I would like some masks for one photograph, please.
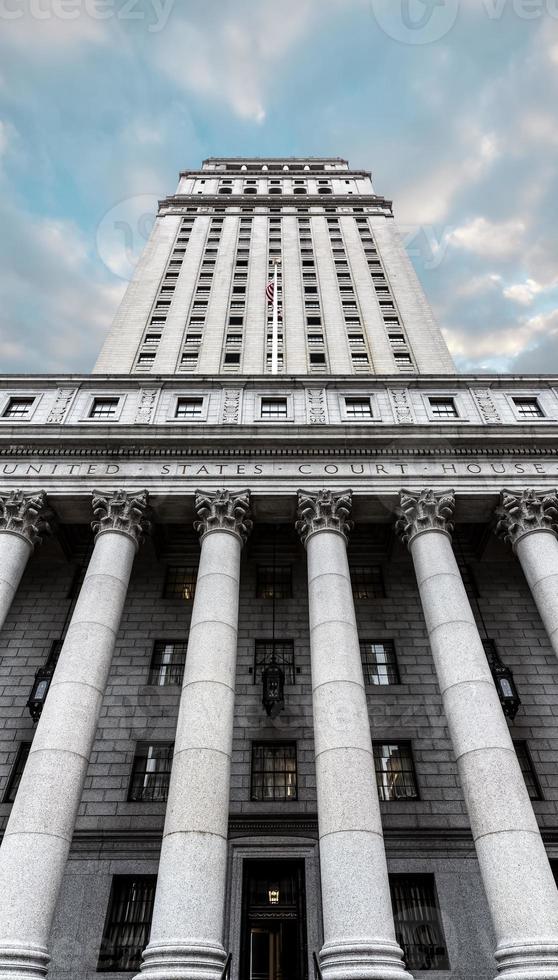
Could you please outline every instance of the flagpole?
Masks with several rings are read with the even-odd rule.
[[[278,374],[278,289],[277,266],[277,260],[274,263],[274,278],[273,301],[272,345],[271,374]]]

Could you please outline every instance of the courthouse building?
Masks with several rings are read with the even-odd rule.
[[[340,159],[218,159],[181,174],[177,192],[161,202],[155,226],[91,375],[0,377],[0,820],[0,980],[86,980],[140,976],[149,980],[313,980],[406,980],[428,976],[436,980],[558,980],[558,898],[553,871],[558,849],[558,376],[458,376],[394,225],[391,203],[374,192],[370,176]]]

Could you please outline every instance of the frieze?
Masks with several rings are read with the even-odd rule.
[[[327,425],[326,398],[324,388],[307,388],[306,393],[307,419],[309,424]]]
[[[501,423],[502,420],[492,396],[490,389],[478,389],[472,389],[478,407],[485,422],[489,423]]]
[[[415,420],[414,414],[411,406],[408,389],[402,388],[389,389],[389,394],[397,423],[402,424],[413,424]]]
[[[47,417],[47,423],[55,424],[59,424],[63,423],[73,398],[77,389],[72,387],[71,389],[58,389],[56,395],[54,403]]]
[[[159,393],[159,389],[141,389],[135,417],[135,423],[148,424],[152,422],[155,409]]]
[[[241,389],[224,389],[222,395],[222,401],[221,422],[224,424],[238,424],[240,420],[240,413],[241,393]]]

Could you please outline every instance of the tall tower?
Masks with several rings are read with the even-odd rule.
[[[341,158],[210,158],[197,170],[182,172],[176,194],[161,201],[154,227],[93,372],[117,373],[218,375],[222,374],[261,375],[272,372],[272,306],[265,291],[277,273],[279,314],[277,370],[286,375],[454,374],[454,365],[394,224],[391,202],[375,194],[369,172],[353,169]]]

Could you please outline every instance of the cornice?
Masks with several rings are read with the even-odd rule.
[[[252,205],[252,208],[261,207],[279,207],[283,205],[302,207],[311,206],[325,207],[334,205],[347,207],[353,210],[355,206],[377,207],[387,210],[392,217],[393,202],[385,197],[377,195],[351,195],[351,202],[346,195],[333,193],[329,195],[312,194],[302,195],[289,194],[273,195],[267,194],[247,195],[233,193],[229,195],[214,194],[196,195],[171,195],[158,201],[159,215],[163,209],[176,208],[182,208],[195,205],[197,208],[218,206],[227,208]]]

